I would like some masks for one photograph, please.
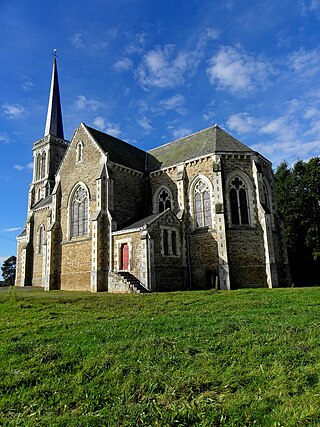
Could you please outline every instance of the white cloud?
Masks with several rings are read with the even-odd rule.
[[[31,162],[25,165],[14,164],[13,168],[19,171],[26,169],[32,170],[33,168],[33,163]]]
[[[208,111],[204,113],[203,114],[202,116],[203,120],[208,121],[212,121],[215,117],[216,115],[214,111]]]
[[[106,133],[115,137],[119,137],[120,136],[122,132],[121,132],[119,124],[115,124],[110,122],[107,122],[105,118],[99,116],[94,119],[93,124],[95,126],[102,131]]]
[[[159,103],[160,110],[166,110],[166,111],[170,110],[174,110],[178,112],[180,114],[186,114],[186,108],[184,107],[185,101],[185,97],[179,94],[177,94],[173,96],[165,99],[162,99]]]
[[[274,165],[278,165],[281,161],[286,160],[289,164],[293,164],[298,158],[303,160],[307,160],[312,157],[315,156],[315,152],[318,152],[320,140],[316,140],[307,142],[302,141],[296,138],[295,140],[283,141],[285,142],[278,141],[267,143],[260,143],[252,146],[252,150],[253,149],[269,157],[272,157]]]
[[[31,80],[26,78],[21,84],[21,88],[25,91],[29,91],[33,89],[34,85],[32,81]]]
[[[318,108],[312,107],[307,107],[304,112],[303,115],[304,118],[307,119],[312,119],[318,117],[320,117],[320,110]]]
[[[169,88],[184,83],[184,75],[188,66],[186,53],[180,52],[174,55],[175,45],[167,45],[162,48],[158,47],[146,53],[143,57],[143,59],[137,71],[137,76],[141,85],[146,88],[154,87],[163,88]]]
[[[16,164],[14,166],[15,169],[20,171],[24,169],[24,166]]]
[[[240,133],[246,133],[251,132],[255,129],[256,125],[256,119],[245,112],[241,113],[240,113],[232,115],[228,118],[227,123],[228,128],[233,131]]]
[[[113,68],[117,71],[125,71],[130,69],[133,67],[133,63],[131,59],[125,57],[120,59],[113,65]]]
[[[22,227],[10,227],[12,228],[8,228],[0,230],[0,233],[8,233],[18,231],[22,229]]]
[[[15,119],[20,117],[25,113],[25,109],[22,105],[18,104],[10,104],[6,103],[2,105],[4,115],[8,117],[10,119]]]
[[[172,134],[175,139],[179,139],[184,137],[185,136],[190,135],[192,132],[192,130],[187,128],[182,128],[184,129],[177,129],[173,130]]]
[[[263,86],[266,84],[267,74],[267,66],[264,62],[249,55],[233,47],[227,46],[221,46],[217,54],[212,57],[209,61],[207,72],[211,84],[217,84],[219,88],[228,90],[233,93],[246,93],[251,91],[258,86]]]
[[[200,61],[204,56],[207,45],[210,40],[217,40],[219,37],[219,31],[214,28],[208,28],[198,37],[196,45],[188,46],[188,49],[178,51],[173,43],[162,46],[157,46],[153,49],[146,52],[142,49],[136,49],[134,52],[144,53],[142,60],[136,72],[136,76],[141,85],[146,89],[154,87],[163,88],[171,88],[183,84],[188,74],[193,74],[197,69]],[[144,42],[144,38],[143,42],[137,43],[140,47]],[[132,49],[130,53],[134,51]]]
[[[314,121],[310,127],[304,134],[304,135],[308,136],[310,135],[318,137],[320,141],[320,138],[320,120],[316,120],[318,121]],[[320,142],[319,143],[318,151],[320,151]]]
[[[0,133],[0,143],[7,144],[11,141],[10,140],[7,134],[5,133]]]
[[[133,37],[133,41],[128,45],[126,47],[126,52],[130,54],[142,54],[144,50],[145,41],[146,37],[146,33],[138,33]]]
[[[283,116],[276,119],[270,121],[266,124],[260,128],[260,132],[266,134],[271,135],[275,134],[278,135],[282,133],[287,131],[289,127],[288,120],[286,116]]]
[[[311,76],[315,74],[320,71],[320,51],[317,49],[315,49],[308,51],[301,47],[299,50],[292,53],[288,56],[289,66],[296,72],[304,76]]]
[[[84,48],[85,46],[83,41],[82,38],[83,37],[81,33],[75,33],[74,35],[70,37],[70,40],[73,46],[77,48],[77,49]]]
[[[144,131],[151,131],[153,129],[151,125],[149,120],[145,117],[144,117],[139,120],[138,119],[138,124],[144,129],[146,130]]]
[[[79,110],[84,110],[95,111],[103,107],[103,104],[100,102],[96,100],[92,99],[88,99],[83,95],[79,95],[76,100],[75,103],[75,107]]]
[[[316,11],[316,10],[320,9],[320,0],[312,0],[310,6],[310,10],[312,11]]]
[[[207,28],[206,33],[207,38],[210,40],[216,40],[218,39],[220,34],[219,30],[218,30],[214,28]]]

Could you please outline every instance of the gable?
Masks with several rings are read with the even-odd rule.
[[[108,157],[110,161],[130,168],[141,172],[145,172],[145,164],[146,152],[134,146],[112,136],[92,128],[86,125],[84,125],[88,131],[103,151],[104,153],[108,153]]]

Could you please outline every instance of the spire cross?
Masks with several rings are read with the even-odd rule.
[[[58,57],[57,53],[57,49],[54,49],[52,55],[55,57],[53,58],[57,58]]]

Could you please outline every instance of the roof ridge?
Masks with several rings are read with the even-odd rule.
[[[206,128],[192,133],[184,136],[180,138],[170,141],[166,143],[153,148],[147,151],[148,154],[149,152],[157,149],[161,147],[163,147],[172,143],[177,142],[194,135],[201,133],[210,129],[218,128],[222,130],[224,129],[220,128],[216,123],[214,126],[210,126]]]

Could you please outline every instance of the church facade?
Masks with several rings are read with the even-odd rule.
[[[34,169],[28,199],[28,213],[25,228],[17,239],[17,261],[16,286],[40,286],[46,289],[122,292],[143,292],[191,289],[234,289],[246,287],[276,287],[287,283],[290,279],[283,225],[277,210],[274,181],[271,163],[260,154],[246,146],[216,125],[146,152],[121,140],[80,123],[70,142],[64,139],[56,59],[54,58],[48,113],[44,137],[34,143],[33,149]]]

